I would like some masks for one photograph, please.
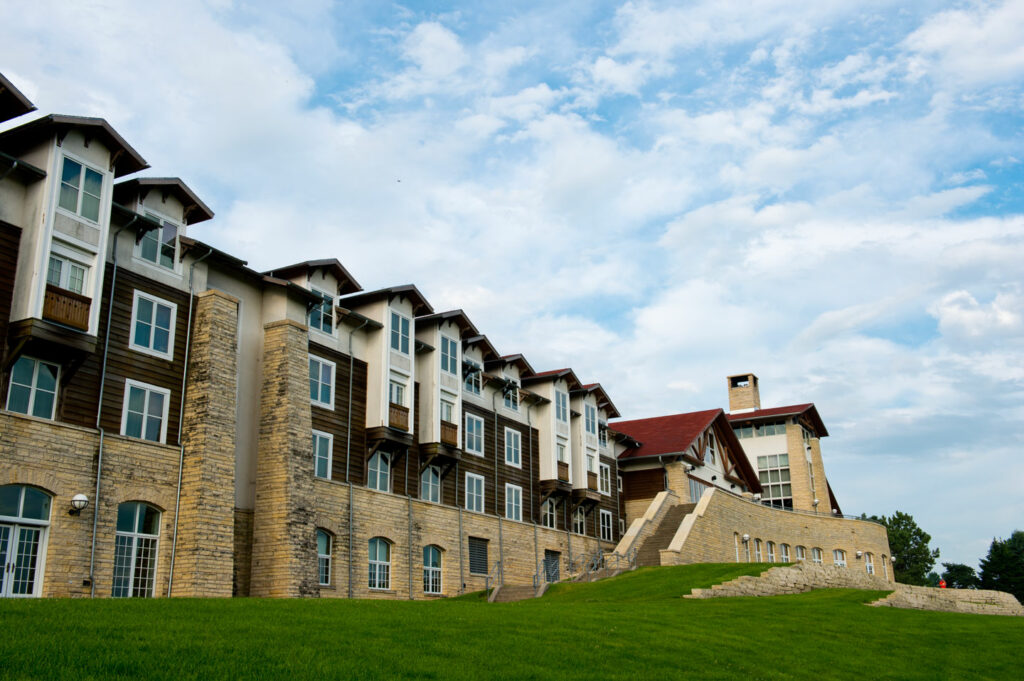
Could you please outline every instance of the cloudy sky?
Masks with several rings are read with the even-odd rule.
[[[751,371],[760,376],[764,406],[815,401],[832,435],[823,443],[828,474],[845,512],[911,512],[948,559],[975,564],[992,540],[1024,525],[1024,2],[697,1],[420,3],[299,1],[262,3],[225,0],[26,2],[0,1],[0,69],[46,112],[104,116],[152,164],[151,175],[181,176],[218,214],[191,233],[264,269],[310,258],[339,257],[366,289],[415,282],[438,310],[461,306],[503,353],[523,352],[537,370],[572,366],[583,379],[602,381],[624,416],[633,418],[726,405],[726,374]]]

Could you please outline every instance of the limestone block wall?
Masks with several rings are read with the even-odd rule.
[[[649,504],[642,515],[634,520],[613,551],[621,556],[626,556],[633,548],[638,548],[652,535],[657,531],[663,518],[671,507],[678,505],[679,497],[672,491],[659,492]]]
[[[238,300],[224,293],[212,290],[197,295],[191,344],[184,416],[183,443],[185,448],[177,555],[172,595],[231,597],[233,573],[235,439],[237,367],[236,338]]]
[[[901,608],[982,614],[1024,616],[1024,607],[1009,593],[989,590],[945,589],[897,584],[894,592],[885,598],[870,604],[876,606],[884,606]]]
[[[742,537],[749,534],[749,561],[756,561],[754,544],[759,539],[762,547],[762,560],[767,561],[767,541],[776,543],[775,560],[781,561],[781,543],[790,545],[790,561],[795,560],[796,546],[806,547],[806,561],[811,562],[813,547],[822,549],[823,565],[833,565],[833,549],[841,549],[846,552],[847,570],[866,572],[866,556],[870,552],[875,572],[889,582],[894,581],[889,560],[890,553],[885,527],[873,522],[775,509],[714,488],[703,494],[694,511],[686,516],[671,543],[661,554],[662,565],[714,562],[747,562],[747,552]]]
[[[688,598],[704,598],[746,596],[772,596],[807,592],[815,589],[838,588],[850,588],[868,590],[887,590],[893,588],[893,584],[880,575],[869,575],[865,572],[833,565],[813,565],[805,562],[786,567],[778,567],[770,569],[757,576],[742,576],[724,583],[715,585],[708,589],[694,589]]]

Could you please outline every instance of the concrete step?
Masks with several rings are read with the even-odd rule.
[[[646,539],[637,552],[637,564],[641,566],[660,565],[660,551],[667,548],[678,529],[684,517],[695,509],[696,504],[680,504],[671,508],[665,513],[660,524],[653,534]]]
[[[497,593],[493,598],[493,602],[511,602],[534,598],[537,596],[537,589],[529,585],[525,586],[515,585],[505,585],[498,588]]]

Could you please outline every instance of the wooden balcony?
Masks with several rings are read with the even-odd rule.
[[[440,425],[440,439],[443,444],[453,447],[459,447],[458,428],[456,424],[447,421],[441,420]]]
[[[392,428],[408,432],[409,430],[409,408],[393,403],[389,403],[389,416],[388,425]]]
[[[564,482],[569,482],[569,466],[567,462],[558,462],[558,480]]]
[[[91,299],[71,291],[60,288],[51,284],[47,284],[45,292],[43,314],[43,318],[66,326],[84,331],[88,331]]]
[[[588,489],[592,491],[598,491],[598,477],[596,473],[592,472],[588,472],[587,476],[588,484]]]

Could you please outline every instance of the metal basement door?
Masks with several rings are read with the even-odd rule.
[[[546,581],[551,582],[557,582],[560,578],[560,552],[549,550],[545,550],[544,559],[544,568]]]

